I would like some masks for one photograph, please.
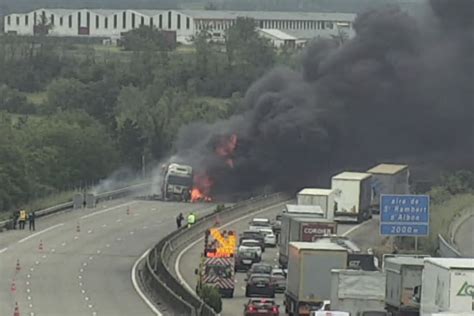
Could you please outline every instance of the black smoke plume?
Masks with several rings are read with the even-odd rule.
[[[210,125],[195,123],[182,129],[177,141],[178,155],[193,163],[199,170],[206,170],[214,180],[215,188],[225,191],[251,190],[270,185],[273,189],[294,189],[307,185],[327,184],[331,172],[342,169],[365,168],[376,162],[405,161],[421,164],[432,163],[435,158],[442,162],[449,161],[457,164],[466,159],[473,161],[474,77],[474,0],[432,0],[424,18],[414,17],[393,6],[361,14],[354,23],[355,37],[341,45],[332,40],[320,40],[311,44],[305,51],[300,73],[284,68],[275,69],[256,82],[246,93],[245,104],[248,110],[241,115]],[[215,153],[215,144],[223,137],[227,137],[234,133],[238,135],[238,144],[233,156],[234,168],[230,168]]]

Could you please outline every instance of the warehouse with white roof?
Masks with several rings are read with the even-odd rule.
[[[223,40],[226,30],[234,24],[239,17],[254,18],[257,28],[261,29],[261,35],[271,39],[280,47],[281,41],[293,41],[292,37],[296,37],[284,31],[304,30],[314,34],[314,37],[329,37],[338,34],[342,30],[351,37],[353,33],[353,24],[356,14],[338,13],[284,12],[241,11],[187,10],[121,10],[87,9],[74,10],[66,9],[40,9],[27,13],[14,13],[4,17],[4,32],[22,35],[33,35],[41,33],[46,33],[51,36],[70,36],[108,38],[119,37],[126,32],[144,25],[156,27],[161,30],[176,32],[176,40],[181,43],[188,43],[192,41],[193,37],[203,30],[208,31],[213,40]]]

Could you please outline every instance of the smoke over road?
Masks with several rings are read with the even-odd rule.
[[[329,176],[328,172],[353,166],[367,166],[375,162],[396,160],[402,158],[429,159],[430,155],[456,161],[458,154],[472,157],[474,144],[473,118],[474,114],[474,0],[432,0],[427,8],[426,18],[414,18],[394,7],[368,12],[358,17],[354,25],[356,36],[342,45],[330,40],[320,40],[309,46],[305,52],[300,73],[284,68],[275,69],[256,82],[247,92],[244,101],[248,110],[241,115],[213,124],[194,123],[181,129],[177,142],[178,156],[193,163],[198,170],[206,170],[213,179],[216,188],[225,191],[250,189],[270,185],[275,189],[291,188],[307,184],[317,184]],[[237,135],[237,142],[224,158],[216,154],[216,145],[231,140]]]

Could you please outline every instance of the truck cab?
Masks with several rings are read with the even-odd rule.
[[[164,177],[162,188],[162,194],[163,200],[167,200],[188,201],[190,198],[190,192],[193,186],[193,170],[191,166],[172,163],[163,167]]]

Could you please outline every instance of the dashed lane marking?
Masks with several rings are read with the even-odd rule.
[[[6,247],[0,250],[0,254],[3,253],[8,250],[8,247]]]
[[[106,209],[96,212],[82,216],[81,219],[90,218],[90,217],[105,213],[122,207],[127,206],[129,206],[138,203],[137,201],[133,201],[135,202],[130,202],[122,204]]]

